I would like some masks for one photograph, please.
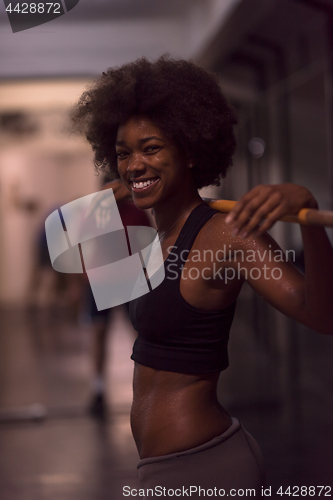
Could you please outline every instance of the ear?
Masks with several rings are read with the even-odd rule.
[[[195,166],[194,160],[192,158],[188,158],[187,161],[187,167],[191,169],[192,168]]]

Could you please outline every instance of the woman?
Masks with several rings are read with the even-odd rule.
[[[296,212],[305,207],[317,208],[317,202],[306,188],[290,184],[258,186],[242,197],[229,215],[218,213],[202,202],[197,190],[204,186],[217,183],[231,165],[235,146],[233,126],[236,122],[234,113],[221,93],[215,77],[191,63],[161,58],[153,63],[143,59],[116,69],[110,69],[81,97],[74,119],[82,126],[94,150],[96,166],[118,175],[139,209],[153,208],[164,259],[166,276],[162,284],[149,293],[131,302],[130,312],[133,323],[139,334],[133,350],[134,368],[134,398],[131,416],[132,429],[141,460],[138,465],[140,478],[145,488],[168,487],[169,495],[201,497],[199,487],[232,495],[240,488],[260,488],[264,481],[261,456],[256,442],[217,401],[216,388],[220,371],[228,367],[227,342],[237,297],[245,279],[266,300],[283,313],[324,334],[332,334],[333,255],[331,246],[323,228],[302,227],[306,272],[305,277],[287,260],[271,263],[270,256],[280,248],[266,232],[282,215]],[[228,249],[227,259],[220,258],[223,247]],[[279,269],[272,276],[272,266]]]

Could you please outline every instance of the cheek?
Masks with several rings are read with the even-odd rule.
[[[126,172],[127,167],[126,166],[125,162],[123,161],[118,160],[117,163],[117,167],[118,173],[120,176],[124,176]]]
[[[182,159],[176,152],[172,153],[170,152],[167,157],[166,157],[162,159],[161,160],[166,167],[170,170],[171,170],[175,172],[181,172],[185,170],[186,170],[186,164]]]
[[[188,169],[184,163],[180,162],[179,159],[176,159],[173,164],[173,173],[174,177],[180,180],[183,180],[186,176]]]

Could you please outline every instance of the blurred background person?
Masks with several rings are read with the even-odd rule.
[[[99,190],[99,180],[93,172],[91,147],[70,133],[70,110],[84,90],[104,68],[117,66],[143,56],[154,59],[167,52],[176,58],[193,59],[205,68],[217,72],[222,90],[237,110],[239,124],[236,128],[237,148],[233,168],[219,188],[209,187],[200,194],[214,198],[237,199],[257,184],[292,182],[310,187],[321,209],[333,210],[333,141],[332,0],[141,0],[80,0],[73,9],[49,23],[13,33],[2,1],[0,5],[0,299],[1,306],[0,339],[0,416],[4,422],[8,411],[38,403],[43,403],[50,417],[43,426],[0,425],[1,448],[0,481],[3,499],[23,496],[38,498],[119,499],[123,484],[136,485],[134,468],[137,458],[127,419],[131,390],[131,367],[130,356],[133,332],[119,321],[112,333],[107,390],[107,398],[113,409],[112,418],[96,433],[96,421],[87,417],[86,405],[92,373],[89,331],[59,315],[48,325],[35,327],[28,318],[25,309],[36,253],[36,240],[46,216],[55,205],[62,205]],[[332,339],[321,336],[276,312],[248,288],[244,288],[239,302],[242,312],[233,326],[230,337],[230,367],[221,377],[224,394],[222,401],[257,438],[266,459],[268,475],[267,482],[272,488],[332,483],[333,426],[331,350]],[[285,250],[300,251],[300,233],[297,226],[280,222],[271,232]],[[258,407],[262,410],[263,420],[257,421]],[[37,209],[28,209],[32,200]]]
[[[90,323],[92,331],[93,341],[92,347],[93,371],[93,377],[91,385],[91,389],[92,395],[88,410],[91,415],[101,419],[105,419],[107,408],[106,395],[106,384],[105,369],[108,362],[107,353],[107,335],[112,325],[112,320],[114,308],[98,310],[97,306],[88,281],[85,274],[84,285],[85,291],[83,295],[83,308],[81,312],[81,317]],[[112,188],[116,199],[121,219],[124,227],[131,226],[152,226],[145,211],[139,209],[135,206],[129,193],[122,183],[117,180],[110,182],[110,179],[104,175],[101,181],[102,188],[107,189]],[[90,214],[95,214],[97,218],[103,222],[103,218],[113,217],[109,212],[108,207],[103,207],[103,198],[101,198],[99,205],[95,206],[90,210]],[[125,313],[127,319],[129,304],[127,303],[121,305]],[[99,253],[101,251],[107,254],[108,248],[103,248],[95,249]]]

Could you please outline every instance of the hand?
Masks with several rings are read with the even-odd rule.
[[[102,191],[111,188],[113,189],[114,195],[117,202],[118,203],[126,200],[128,201],[132,201],[132,197],[129,191],[125,186],[120,179],[116,179],[105,184],[103,187]]]
[[[130,200],[132,199],[131,195],[127,189],[120,180],[116,180],[108,183],[104,185],[102,191],[95,195],[93,200],[86,214],[86,218],[94,214],[97,226],[97,227],[102,228],[106,226],[110,220],[112,212],[114,205],[114,200],[119,203],[125,200]],[[112,189],[114,197],[110,195],[110,191],[107,190]]]
[[[289,183],[288,184],[268,185],[258,185],[243,196],[238,201],[226,218],[226,223],[233,223],[233,235],[245,238],[254,233],[259,236],[272,227],[275,222],[286,214],[296,214],[303,208],[318,208],[317,202],[309,190],[304,187]],[[261,222],[262,226],[258,227]]]

